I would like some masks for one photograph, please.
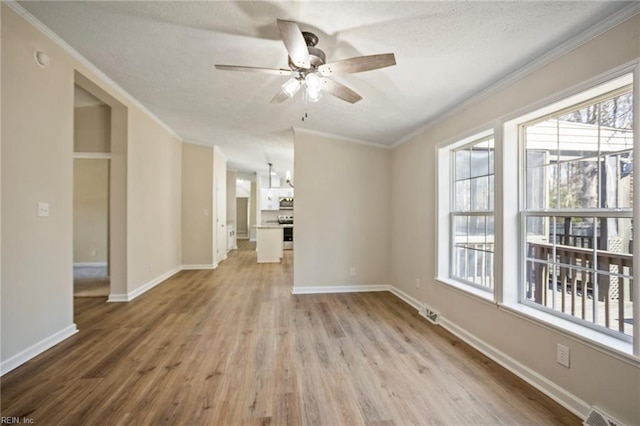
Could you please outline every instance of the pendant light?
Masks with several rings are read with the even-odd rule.
[[[272,163],[268,163],[269,169],[269,189],[267,193],[267,197],[269,201],[271,201],[273,197],[272,190],[271,192],[272,184]]]
[[[292,182],[291,181],[291,173],[288,169],[286,172],[285,179],[287,184],[292,188],[294,188],[294,186]]]

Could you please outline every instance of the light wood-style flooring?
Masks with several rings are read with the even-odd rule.
[[[240,247],[214,271],[183,271],[130,303],[106,303],[104,298],[75,298],[75,320],[81,332],[1,378],[1,415],[27,417],[42,425],[203,425],[430,425],[525,425],[580,425],[579,419],[551,400],[436,325],[430,324],[390,293],[371,293],[324,295],[291,295],[293,252],[286,252],[283,264],[257,264],[253,244],[239,240]]]
[[[74,266],[73,270],[74,278],[74,297],[108,297],[110,290],[110,280],[107,274],[107,266]]]

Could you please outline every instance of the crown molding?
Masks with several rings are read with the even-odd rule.
[[[183,139],[182,142],[184,144],[189,144],[194,145],[201,146],[213,149],[215,145],[213,145],[209,143],[195,140]]]
[[[184,141],[181,136],[123,88],[109,77],[70,45],[53,31],[14,0],[1,0],[5,4],[26,21],[48,38],[61,48],[74,59],[114,90],[117,94],[136,107],[145,113],[168,132],[182,142]]]
[[[520,80],[526,76],[538,70],[611,29],[640,13],[640,2],[634,1],[628,6],[609,16],[575,37],[561,44],[512,73],[483,89],[463,102],[445,111],[434,118],[429,120],[391,145],[391,150],[411,140],[420,134],[460,112],[460,111],[477,102]]]
[[[294,137],[296,133],[300,133],[334,139],[346,142],[358,144],[388,150],[392,148],[391,146],[362,140],[325,132],[297,127],[293,127]]]
[[[182,141],[183,144],[188,144],[209,148],[213,151],[217,151],[222,157],[227,163],[229,160],[225,153],[223,151],[221,147],[217,145],[212,145],[204,142],[185,140]]]

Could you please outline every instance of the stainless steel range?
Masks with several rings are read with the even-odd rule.
[[[293,224],[293,216],[283,215],[279,215],[278,218],[278,223],[281,224]]]
[[[278,223],[286,226],[283,226],[283,250],[293,250],[293,216],[283,215],[278,215]]]

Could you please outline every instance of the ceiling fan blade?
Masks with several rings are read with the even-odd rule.
[[[358,102],[363,98],[361,96],[351,89],[339,83],[324,77],[320,79],[323,83],[323,90],[328,93],[352,104]]]
[[[362,72],[392,66],[396,64],[395,57],[393,53],[365,56],[361,56],[325,64],[318,67],[318,70],[322,75],[327,76],[335,74],[345,74]]]
[[[285,91],[281,89],[272,99],[270,102],[271,103],[281,103],[291,98],[290,97]]]
[[[266,74],[277,75],[288,76],[292,73],[290,69],[274,69],[258,67],[239,66],[231,65],[215,65],[215,68],[221,70],[234,71],[249,72]]]
[[[277,21],[281,36],[292,62],[298,67],[303,68],[310,68],[309,52],[303,35],[297,23],[296,22],[277,19]]]

